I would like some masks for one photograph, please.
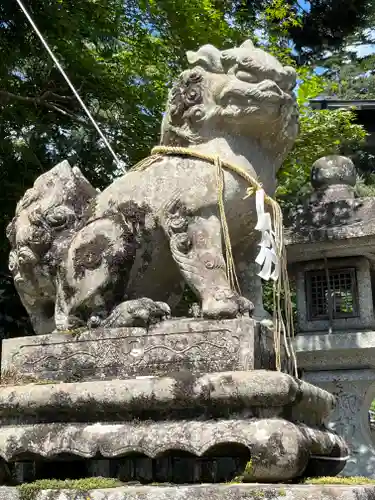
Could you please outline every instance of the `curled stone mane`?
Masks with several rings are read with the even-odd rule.
[[[187,146],[204,142],[214,135],[240,135],[261,143],[264,150],[272,150],[275,156],[282,158],[290,151],[298,132],[298,119],[296,101],[293,91],[296,79],[295,69],[281,65],[274,57],[255,47],[250,40],[237,48],[221,51],[210,45],[205,45],[196,52],[187,52],[187,58],[191,68],[181,73],[170,91],[161,131],[161,145]]]
[[[193,119],[198,120],[204,120],[205,108],[203,102],[203,94],[209,90],[205,86],[205,71],[202,69],[194,68],[183,72],[173,86],[170,92],[165,115],[162,126],[162,138],[161,143],[166,145],[181,146],[185,146],[192,143],[199,143],[202,139],[198,132],[194,130]]]

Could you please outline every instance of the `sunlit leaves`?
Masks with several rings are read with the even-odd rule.
[[[302,68],[299,72],[299,86],[297,92],[297,99],[300,111],[300,132],[293,149],[279,173],[279,184],[277,192],[278,196],[285,206],[296,204],[299,200],[310,188],[309,181],[312,164],[320,157],[331,154],[348,154],[360,148],[366,136],[364,128],[355,122],[355,116],[354,111],[340,109],[334,110],[315,110],[308,106],[308,101],[320,94],[326,83],[323,78],[316,75],[310,71]]]

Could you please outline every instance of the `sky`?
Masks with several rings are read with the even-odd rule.
[[[347,50],[351,51],[355,51],[359,57],[364,57],[371,54],[375,53],[375,30],[367,30],[367,36],[372,40],[374,40],[374,44],[365,44],[354,46],[347,46]],[[303,10],[310,11],[310,2],[306,0],[297,0],[300,6]]]
[[[302,9],[309,11],[310,9],[310,2],[305,0],[299,0],[299,2],[298,2]]]

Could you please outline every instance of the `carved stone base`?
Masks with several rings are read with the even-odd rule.
[[[375,496],[375,486],[341,486],[301,485],[279,484],[275,486],[260,484],[255,485],[247,484],[220,484],[214,485],[206,484],[204,485],[172,486],[129,486],[104,490],[79,491],[75,490],[56,491],[46,490],[34,493],[33,499],[38,500],[62,500],[119,500],[125,499],[130,500],[173,500],[177,498],[181,500],[203,500],[207,499],[224,500],[258,500],[262,499],[273,500],[335,500],[339,499],[352,500],[373,500]],[[23,496],[17,489],[0,487],[0,500],[22,500]]]
[[[230,415],[236,416],[246,411],[247,418],[277,418],[286,416],[289,421],[302,422],[313,427],[319,427],[331,413],[335,403],[335,398],[325,391],[307,383],[280,372],[261,370],[212,373],[195,376],[188,372],[176,373],[168,377],[152,377],[122,380],[110,380],[73,383],[31,384],[19,386],[7,386],[0,388],[0,425],[68,422],[129,421],[136,419],[145,420],[150,419],[158,421],[193,417],[216,418],[226,418]]]
[[[7,461],[16,461],[20,456],[24,460],[32,460],[36,457],[52,459],[61,456],[72,456],[88,458],[103,457],[114,458],[137,454],[153,459],[177,450],[200,457],[212,455],[216,449],[232,443],[249,450],[251,454],[251,467],[245,473],[245,478],[251,481],[273,482],[293,479],[303,475],[311,458],[324,456],[327,464],[327,470],[337,467],[337,463],[344,465],[340,458],[345,456],[347,449],[343,440],[334,434],[327,431],[307,427],[280,418],[266,419],[244,419],[239,418],[225,420],[150,422],[134,422],[107,424],[46,424],[10,426],[0,427],[0,456]]]
[[[9,339],[3,341],[1,370],[3,378],[10,378],[15,373],[18,379],[23,377],[46,381],[52,380],[68,382],[90,380],[124,379],[149,375],[164,376],[175,372],[188,371],[195,375],[202,373],[260,369],[275,369],[275,362],[272,331],[249,318],[217,321],[213,320],[183,319],[165,321],[148,329],[142,328],[97,329],[68,333],[64,333]]]
[[[374,439],[370,429],[369,420],[369,412],[370,406],[375,397],[375,370],[363,370],[352,370],[308,372],[303,376],[305,380],[322,388],[337,396],[338,402],[336,408],[329,421],[329,427],[343,437],[349,445],[350,455],[347,464],[341,474],[345,476],[357,476],[374,477],[375,463],[375,452]]]
[[[348,451],[343,439],[325,429],[323,423],[334,407],[334,399],[329,393],[283,373],[261,370],[231,372],[210,373],[199,376],[183,374],[166,377],[72,383],[36,384],[0,388],[0,455],[6,462],[56,460],[62,457],[93,459],[105,458],[109,460],[132,456],[144,460],[157,460],[162,456],[189,457],[190,462],[198,462],[203,459],[210,460],[216,456],[238,459],[246,455],[245,465],[251,459],[251,468],[246,470],[246,480],[272,482],[297,478],[307,473],[312,476],[323,471],[325,476],[337,474],[344,466]],[[176,472],[172,464],[166,477],[174,477]],[[148,470],[157,470],[159,466],[149,464]],[[185,482],[203,482],[199,479]],[[145,471],[143,461],[140,470]]]

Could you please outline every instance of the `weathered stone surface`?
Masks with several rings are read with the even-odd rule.
[[[15,285],[24,306],[30,316],[34,330],[39,334],[48,333],[55,329],[54,311],[56,291],[55,277],[57,270],[57,266],[62,254],[67,247],[72,234],[76,230],[82,218],[83,212],[89,201],[98,194],[77,167],[71,168],[68,162],[64,161],[39,177],[18,203],[15,216],[7,229],[7,233],[12,249],[9,258],[9,268],[14,278]]]
[[[302,380],[297,380],[299,387],[299,395],[296,399],[296,401],[292,408],[291,418],[296,421],[302,422],[308,425],[319,425],[318,422],[321,423],[327,419],[336,405],[336,399],[329,392],[323,391],[318,387],[309,383],[307,383]]]
[[[330,201],[334,201],[354,198],[354,187],[356,183],[356,170],[354,165],[350,158],[337,155],[332,155],[318,159],[313,165],[311,171],[311,183],[315,191],[311,197],[311,201],[325,202]]]
[[[357,475],[373,477],[375,466],[375,448],[369,425],[369,408],[375,397],[375,371],[369,368],[374,366],[375,346],[375,322],[373,289],[374,281],[373,275],[375,234],[375,198],[354,198],[353,188],[356,180],[355,168],[350,160],[342,157],[320,159],[313,167],[312,184],[315,190],[307,204],[296,209],[288,235],[288,261],[296,281],[298,322],[299,333],[293,341],[299,367],[302,371],[304,379],[334,394],[337,398],[336,408],[327,421],[330,427],[346,439],[350,450],[350,456],[342,474],[348,476]],[[353,314],[347,314],[344,306],[341,310],[340,297],[349,297],[349,313],[351,299],[353,304]],[[312,315],[310,307],[313,300],[322,314]],[[321,284],[313,291],[307,273]],[[345,284],[345,271],[352,273]]]
[[[319,229],[310,229],[306,233],[298,232],[289,228],[285,232],[285,236],[287,245],[288,261],[293,262],[299,262],[320,260],[324,254],[327,258],[344,257],[351,257],[354,255],[367,255],[374,261],[373,251],[375,243],[375,238],[374,234],[375,228],[375,200],[371,198],[363,199],[363,203],[358,199],[353,201],[367,207],[361,215],[367,218],[363,221],[360,215],[351,223],[340,225],[339,223],[334,227],[325,226],[322,222]],[[336,205],[332,203],[332,207],[321,207],[321,212],[330,214],[330,220],[334,221],[334,216],[331,209]],[[337,246],[337,240],[341,242]]]
[[[315,332],[331,332],[375,330],[375,317],[373,293],[373,268],[375,261],[375,207],[374,198],[354,198],[353,189],[356,180],[355,167],[349,158],[334,156],[320,159],[314,164],[312,172],[312,183],[315,190],[306,203],[296,208],[293,213],[287,233],[287,255],[290,274],[296,282],[298,329],[300,333]],[[312,315],[312,302],[320,303],[322,314]],[[331,294],[324,289],[327,285],[327,274],[330,274]],[[321,287],[314,292],[312,288],[317,279]],[[345,308],[346,301],[352,301],[352,310]],[[331,309],[331,316],[327,313]]]
[[[299,367],[304,370],[309,371],[325,371],[329,366],[329,370],[360,369],[366,369],[374,364],[375,354],[375,331],[354,331],[350,332],[342,331],[338,331],[331,335],[324,333],[312,334],[314,333],[298,334],[294,340],[294,347],[297,357]]]
[[[186,370],[195,375],[200,373],[275,368],[275,361],[272,332],[248,318],[232,320],[214,320],[182,319],[165,321],[147,329],[134,327],[128,328],[84,330],[76,336],[68,333],[57,333],[49,335],[3,340],[1,372],[8,377],[9,372],[14,372],[40,380],[51,380],[70,381],[121,378],[131,378],[136,376],[163,375]]]
[[[356,486],[324,485],[300,485],[280,484],[276,486],[260,484],[253,485],[249,484],[234,485],[226,484],[210,485],[173,486],[131,486],[102,490],[92,490],[88,492],[70,491],[43,491],[35,495],[35,500],[88,500],[138,500],[224,500],[375,500],[375,486],[370,485]],[[23,500],[20,494],[15,488],[0,488],[0,500]]]
[[[236,293],[228,279],[222,244],[223,236],[218,203],[217,168],[204,160],[169,155],[160,155],[149,168],[135,169],[117,179],[89,204],[79,229],[64,233],[69,243],[63,258],[58,251],[52,255],[58,266],[57,276],[51,273],[46,276],[57,289],[55,304],[55,322],[58,330],[87,325],[113,327],[145,325],[158,320],[176,307],[182,295],[182,286],[185,282],[195,292],[203,316],[210,318],[232,318],[252,312],[255,303],[257,319],[265,315],[262,304],[261,281],[253,264],[260,236],[255,230],[257,217],[254,197],[244,199],[249,185],[239,176],[224,170],[226,216],[243,297]],[[239,47],[222,51],[208,45],[187,56],[190,68],[181,74],[171,89],[161,131],[161,144],[165,146],[187,146],[198,152],[215,156],[241,167],[252,176],[258,177],[268,195],[273,195],[276,183],[276,173],[293,144],[298,132],[298,114],[293,90],[296,80],[295,70],[282,64],[248,40]],[[21,229],[27,232],[33,223],[26,218]],[[18,239],[13,246],[18,250]]]
[[[330,414],[335,405],[335,398],[328,393],[311,385],[293,378],[287,374],[271,371],[256,370],[252,371],[211,373],[196,377],[188,373],[179,373],[174,376],[160,378],[156,377],[136,379],[38,385],[10,386],[0,388],[0,422],[4,424],[17,422],[24,423],[81,421],[90,422],[111,418],[120,419],[131,419],[138,416],[144,420],[148,416],[158,420],[172,418],[190,413],[220,416],[228,415],[228,407],[233,414],[245,410],[248,417],[278,417],[287,415],[290,420],[314,426],[320,426]]]
[[[347,464],[341,474],[347,476],[361,475],[367,477],[374,477],[375,463],[375,443],[369,426],[369,408],[375,398],[375,370],[363,369],[346,370],[307,372],[305,376],[306,380],[319,386],[337,396],[338,403],[335,410],[330,417],[328,427],[345,439],[349,447],[350,455]]]
[[[0,427],[0,456],[7,461],[31,459],[36,456],[52,458],[62,454],[67,454],[90,458],[100,455],[104,457],[116,457],[134,453],[140,453],[152,458],[171,450],[180,450],[199,456],[209,453],[210,449],[221,444],[234,443],[246,446],[251,452],[252,467],[247,474],[251,480],[271,482],[295,478],[301,476],[306,468],[311,455],[338,458],[347,456],[347,448],[342,439],[330,432],[292,423],[282,419],[238,419],[197,421],[189,420],[158,422],[133,422],[110,424],[46,424],[10,426]],[[340,465],[346,465],[344,459]]]
[[[328,258],[348,257],[362,255],[369,256],[375,260],[375,255],[373,251],[375,240],[375,201],[374,197],[360,198],[354,198],[353,188],[356,180],[355,167],[349,158],[338,156],[323,157],[315,163],[312,169],[312,183],[314,191],[304,204],[295,208],[290,216],[285,233],[289,263],[320,260],[323,254]],[[336,245],[339,240],[341,245]]]

